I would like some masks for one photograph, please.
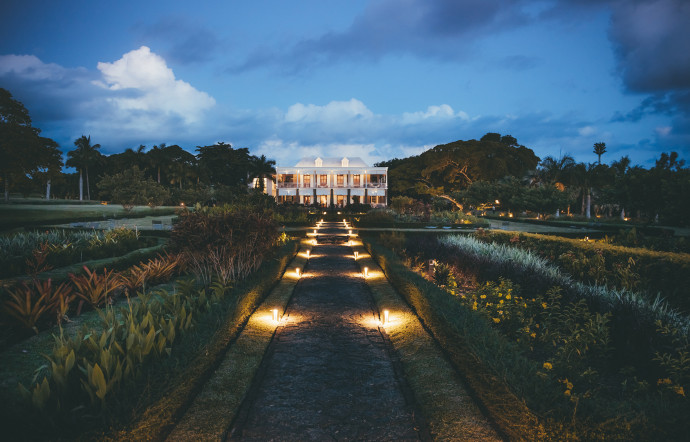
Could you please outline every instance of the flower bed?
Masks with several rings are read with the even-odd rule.
[[[483,242],[508,245],[530,251],[555,263],[574,278],[582,282],[590,284],[605,285],[612,288],[632,290],[642,293],[649,301],[653,301],[659,295],[673,307],[685,312],[690,312],[690,254],[653,251],[644,249],[624,247],[598,242],[589,242],[552,236],[522,233],[518,234],[494,231],[478,233],[475,237]]]
[[[687,320],[666,310],[600,287],[588,287],[574,282],[543,260],[533,255],[520,257],[509,250],[464,238],[465,244],[456,243],[452,238],[444,237],[445,244],[431,241],[427,235],[425,242],[408,241],[405,250],[408,270],[402,266],[399,258],[379,246],[371,246],[371,250],[390,279],[431,329],[445,348],[452,354],[454,348],[466,348],[481,361],[494,383],[503,383],[538,416],[547,433],[556,438],[676,438],[688,432],[684,417],[690,409],[684,393],[689,384],[690,365],[688,361]],[[510,428],[526,425],[530,414],[500,407],[509,400],[497,396],[489,382],[482,385],[480,378],[477,389],[498,421],[505,420]],[[430,258],[438,262],[435,285],[410,272],[409,268],[421,269]],[[534,438],[539,431],[532,426],[522,437]]]

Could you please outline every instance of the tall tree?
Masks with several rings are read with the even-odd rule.
[[[50,200],[51,194],[51,187],[53,180],[62,176],[61,172],[63,164],[62,154],[57,143],[53,140],[49,138],[39,137],[38,140],[42,146],[42,154],[38,159],[40,162],[33,177],[42,180],[46,188],[46,200]]]
[[[97,149],[101,148],[100,144],[91,144],[90,136],[85,136],[83,135],[74,142],[76,148],[68,153],[69,160],[65,164],[70,167],[74,167],[78,169],[80,174],[79,182],[80,200],[83,200],[83,176],[82,172],[85,171],[86,175],[87,193],[87,199],[91,200],[89,176],[89,167],[95,165],[103,157]]]
[[[275,175],[276,171],[275,167],[276,163],[274,160],[268,160],[264,154],[259,157],[252,157],[251,162],[250,180],[256,178],[256,187],[260,192],[264,192],[265,188],[265,184],[264,179],[270,179],[275,183]]]
[[[41,168],[49,164],[55,164],[51,161],[58,146],[54,141],[47,138],[39,137],[40,129],[33,127],[29,113],[23,104],[13,98],[10,92],[0,87],[0,177],[4,182],[4,199],[8,200],[13,181],[24,179],[39,172]]]
[[[250,174],[251,162],[248,148],[233,149],[230,144],[220,142],[215,145],[209,146],[197,147],[198,154],[197,156],[200,170],[204,175],[205,180],[212,185],[223,185],[233,187],[240,186],[246,188],[248,178]]]
[[[601,164],[601,157],[606,151],[606,144],[603,142],[599,142],[594,144],[594,148],[593,152],[597,155],[598,155],[598,163]]]

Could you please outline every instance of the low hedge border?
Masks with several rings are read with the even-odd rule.
[[[299,280],[294,274],[293,268],[298,267],[302,272],[307,262],[306,253],[311,247],[306,240],[302,240],[301,250],[289,265],[289,271],[285,271],[281,279],[271,292],[249,318],[247,323],[229,349],[220,364],[174,429],[165,440],[177,440],[184,441],[193,439],[212,440],[225,440],[227,434],[238,414],[241,405],[248,393],[270,343],[278,326],[272,322],[270,310],[277,308],[282,316]]]
[[[559,256],[572,250],[581,252],[589,256],[601,252],[605,258],[607,270],[612,271],[615,264],[627,264],[629,257],[635,261],[635,268],[640,276],[640,289],[647,293],[647,299],[652,303],[658,293],[673,307],[685,312],[690,312],[690,254],[654,251],[645,249],[624,247],[610,244],[585,242],[578,240],[538,234],[492,231],[483,238],[478,236],[479,240],[520,247],[557,263]],[[510,241],[517,235],[518,241]]]
[[[460,376],[443,351],[425,328],[415,313],[393,288],[374,259],[364,253],[364,247],[355,247],[361,256],[358,260],[359,268],[367,267],[371,270],[366,281],[380,312],[390,310],[390,323],[379,328],[387,335],[400,360],[406,379],[414,394],[417,403],[421,408],[434,440],[500,440],[506,438],[507,434],[499,429],[498,434],[494,419],[484,416],[482,407],[477,405],[476,396],[466,388],[466,380]]]
[[[237,286],[233,290],[242,293],[235,308],[229,311],[209,342],[184,372],[171,383],[171,390],[161,399],[146,409],[141,417],[127,428],[110,436],[114,440],[164,440],[189,408],[193,406],[195,399],[216,370],[221,368],[226,354],[234,344],[253,313],[284,274],[286,267],[297,251],[298,243],[293,241],[280,255]]]
[[[507,386],[505,364],[512,363],[511,371],[534,377],[537,366],[519,355],[504,361],[500,355],[516,353],[510,344],[506,341],[482,319],[468,311],[438,287],[406,268],[394,254],[381,246],[366,241],[366,248],[381,268],[392,285],[411,307],[462,375],[479,402],[504,436],[509,440],[536,439],[548,439],[547,434],[540,420]]]

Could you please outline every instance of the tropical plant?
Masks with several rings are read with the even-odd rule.
[[[84,170],[86,172],[87,200],[91,200],[89,173],[89,168],[95,165],[101,160],[102,156],[97,150],[101,148],[100,144],[91,144],[90,136],[83,135],[75,141],[74,144],[77,148],[67,153],[69,158],[65,165],[72,167],[79,169],[79,191],[80,201],[83,200],[83,179],[82,174]]]
[[[80,275],[70,274],[70,279],[75,288],[75,294],[81,300],[78,312],[81,312],[82,304],[85,302],[93,308],[101,307],[107,303],[112,305],[112,296],[117,289],[121,287],[121,281],[117,274],[104,268],[101,276],[95,270],[91,271],[88,267],[84,266],[84,274]]]
[[[33,279],[31,283],[23,282],[18,286],[7,289],[8,298],[3,301],[3,310],[18,323],[38,334],[38,326],[40,321],[56,313],[60,322],[69,308],[72,289],[66,282],[54,287],[51,279],[42,281]]]

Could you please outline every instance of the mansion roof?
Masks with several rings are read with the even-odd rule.
[[[293,167],[302,167],[306,168],[315,167],[363,167],[365,168],[370,167],[359,157],[354,157],[350,158],[344,157],[321,157],[312,156],[308,157],[304,157]],[[344,164],[344,159],[347,162]]]

